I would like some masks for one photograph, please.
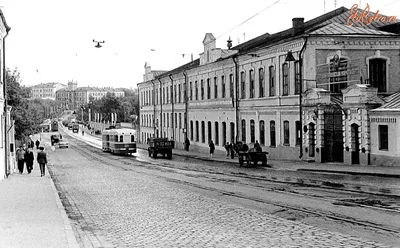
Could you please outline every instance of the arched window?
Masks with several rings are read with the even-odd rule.
[[[219,145],[219,123],[217,122],[215,122],[215,145]]]
[[[259,137],[260,141],[260,145],[265,145],[265,124],[263,120],[261,120],[259,124],[260,138]]]
[[[202,143],[205,143],[205,123],[203,120],[201,123],[201,129]]]
[[[196,121],[196,142],[200,141],[199,140],[199,123],[200,122]]]
[[[254,98],[255,94],[254,82],[255,80],[254,70],[250,70],[249,76],[250,86],[250,94],[249,98]]]
[[[276,136],[275,125],[275,121],[270,121],[270,146],[272,147],[276,147]]]
[[[208,123],[208,141],[209,143],[212,139],[212,125],[210,120]]]
[[[289,125],[289,121],[285,121],[283,122],[284,134],[284,140],[283,144],[285,145],[289,145],[290,143],[290,139],[289,134],[290,136]]]
[[[193,140],[193,130],[194,132],[193,127],[193,121],[190,121],[190,140],[194,141]]]
[[[254,120],[250,120],[250,136],[251,140],[250,141],[251,143],[255,143],[255,124]]]
[[[217,77],[214,77],[214,99],[217,99],[218,97],[218,86]]]
[[[243,118],[241,122],[242,134],[242,142],[244,142],[245,144],[246,140],[246,122]]]
[[[269,96],[275,96],[275,77],[276,75],[275,68],[274,66],[270,66],[269,69]]]
[[[243,70],[240,75],[241,85],[241,99],[245,99],[246,95],[245,79],[245,73]]]
[[[282,95],[287,96],[285,95],[289,95],[289,70],[288,63],[284,63],[282,66],[282,88],[283,90]]]
[[[264,97],[265,83],[264,76],[264,72],[263,68],[260,68],[259,71],[259,98]]]
[[[222,93],[221,97],[224,98],[226,97],[226,87],[225,76],[223,76],[225,75],[221,76],[221,95]]]

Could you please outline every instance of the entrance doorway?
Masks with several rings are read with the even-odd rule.
[[[324,147],[322,155],[322,162],[343,162],[343,139],[342,118],[342,114],[341,109],[333,107],[325,109],[324,117],[325,121],[324,132]]]
[[[359,158],[359,154],[360,148],[359,150],[360,143],[359,138],[359,126],[356,124],[352,124],[351,127],[351,141],[352,147],[351,158],[352,164],[359,164],[360,162]]]
[[[315,125],[314,123],[310,123],[309,126],[309,157],[314,157],[315,155],[315,137]]]

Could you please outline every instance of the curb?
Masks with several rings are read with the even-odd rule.
[[[80,248],[79,243],[78,243],[74,234],[72,226],[69,220],[68,216],[62,203],[57,190],[54,184],[53,178],[52,178],[50,172],[51,187],[52,187],[55,197],[57,206],[59,210],[64,226],[64,229],[66,237],[68,243],[68,247],[73,248]]]
[[[306,172],[317,172],[328,173],[339,174],[358,175],[368,176],[383,177],[396,178],[400,178],[400,175],[390,174],[378,173],[364,172],[346,171],[327,170],[313,169],[298,169],[295,171]]]

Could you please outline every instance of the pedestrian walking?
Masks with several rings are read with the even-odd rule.
[[[20,146],[16,153],[17,163],[18,169],[20,174],[22,174],[24,169],[25,157],[25,151],[23,147],[24,146]]]
[[[84,131],[82,129],[82,136],[84,136]]]
[[[228,141],[225,145],[226,153],[226,158],[229,158],[230,154],[230,149],[231,151],[230,146],[229,142]]]
[[[211,139],[209,144],[210,152],[210,156],[212,159],[215,150],[215,146],[212,140]]]
[[[231,159],[234,159],[235,151],[235,145],[232,141],[230,144],[230,153]]]
[[[184,146],[186,151],[189,151],[190,142],[188,138],[187,137],[184,143]]]
[[[44,147],[42,146],[39,148],[40,150],[37,155],[37,161],[39,164],[41,173],[41,177],[45,176],[45,166],[47,163],[47,155],[44,151]]]
[[[35,144],[36,144],[36,149],[38,150],[39,149],[40,141],[38,139]]]
[[[262,151],[262,149],[258,141],[257,139],[254,145],[254,150],[257,151]]]
[[[29,175],[33,169],[34,158],[34,154],[33,153],[32,148],[28,148],[25,154],[25,160],[28,173]]]

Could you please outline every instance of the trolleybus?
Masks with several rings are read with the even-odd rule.
[[[135,140],[136,132],[134,129],[122,128],[120,129],[116,129],[104,130],[102,133],[102,150],[106,152],[110,152],[113,154],[124,154],[129,155],[136,152],[137,148],[136,147],[136,142]]]

